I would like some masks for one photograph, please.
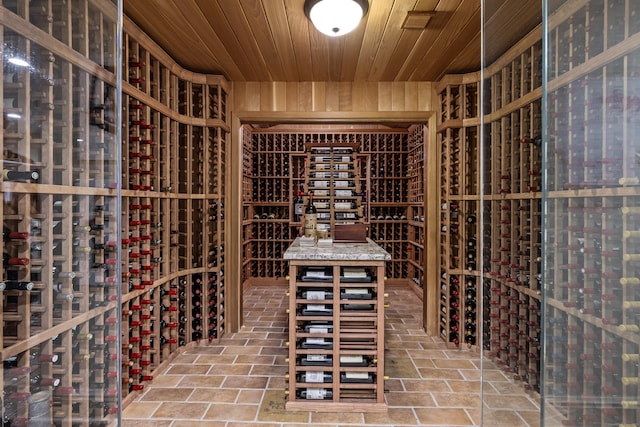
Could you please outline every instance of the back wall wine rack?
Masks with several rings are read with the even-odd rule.
[[[356,213],[368,228],[368,236],[391,254],[392,260],[386,264],[386,276],[391,282],[410,283],[421,296],[424,279],[424,147],[428,136],[424,126],[415,126],[408,129],[390,129],[383,127],[341,130],[335,125],[329,131],[324,126],[282,125],[269,128],[255,128],[245,125],[243,129],[243,251],[243,281],[250,282],[256,279],[285,282],[288,272],[288,264],[282,260],[282,254],[300,233],[301,221],[295,221],[293,204],[297,190],[306,195],[310,192],[305,178],[309,161],[306,147],[319,146],[335,148],[358,146],[356,155],[360,190],[357,197],[362,209]]]

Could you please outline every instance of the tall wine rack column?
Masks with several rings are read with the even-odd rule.
[[[3,203],[0,211],[3,221],[3,270],[0,284],[2,329],[0,340],[4,368],[0,377],[3,389],[1,415],[3,425],[49,425],[64,426],[114,423],[118,408],[117,391],[120,386],[117,365],[120,352],[117,307],[119,272],[113,249],[118,245],[116,185],[116,158],[115,95],[116,9],[111,5],[83,0],[64,2],[46,0],[26,1],[3,1],[2,19],[3,65],[2,69],[3,129],[2,143],[3,163]]]
[[[127,21],[123,38],[124,74],[128,80],[123,83],[123,112],[126,119],[123,123],[123,249],[123,323],[128,331],[123,338],[123,377],[127,379],[128,388],[122,390],[126,403],[152,379],[155,369],[172,358],[180,347],[219,340],[225,331],[224,311],[225,183],[226,149],[229,127],[227,121],[227,82],[220,77],[195,74],[181,69],[136,27]]]
[[[424,268],[425,252],[425,223],[424,216],[425,196],[425,145],[424,136],[425,130],[423,126],[416,126],[409,135],[408,144],[409,151],[407,159],[408,193],[408,216],[401,215],[398,219],[408,221],[403,227],[407,229],[407,269],[405,276],[411,279],[412,285],[422,290],[425,279]]]
[[[308,126],[290,127],[278,126],[271,129],[243,126],[243,250],[243,281],[248,282],[256,278],[279,281],[286,277],[288,266],[279,261],[284,251],[300,233],[301,222],[296,220],[293,209],[296,192],[308,193],[305,182],[310,166],[306,151],[308,147],[359,147],[353,170],[358,177],[356,181],[360,189],[354,197],[363,209],[340,213],[340,217],[352,221],[342,214],[355,214],[357,221],[365,223],[369,228],[369,236],[391,254],[393,259],[386,264],[388,280],[403,283],[411,280],[408,260],[415,255],[409,254],[408,200],[412,191],[423,192],[422,187],[410,190],[408,174],[409,130],[403,129],[382,131],[378,128],[341,131],[338,127],[333,132]],[[412,141],[417,147],[423,145],[426,132],[414,132]],[[421,228],[424,214],[420,212],[414,228]],[[282,169],[289,170],[288,175],[281,175]],[[416,240],[421,233],[415,230]],[[416,290],[421,294],[421,288],[416,285]],[[334,214],[330,222],[337,220]]]
[[[393,261],[386,264],[388,278],[409,278],[407,261],[408,257],[407,244],[408,237],[407,216],[407,206],[411,191],[408,187],[408,133],[379,135],[374,134],[365,139],[366,149],[362,152],[370,154],[370,176],[371,184],[369,198],[371,215],[370,219],[371,227],[370,236],[391,254]],[[424,143],[424,134],[413,134],[415,144]]]
[[[485,84],[485,156],[483,263],[485,275],[483,281],[483,347],[502,369],[525,383],[525,388],[540,392],[541,282],[541,184],[542,157],[541,142],[541,71],[542,57],[539,30],[534,30],[514,47],[512,53],[493,64]]]
[[[542,169],[541,132],[541,72],[542,56],[539,29],[532,32],[486,70],[484,105],[480,111],[478,75],[446,76],[439,89],[441,104],[440,124],[438,128],[441,166],[440,307],[440,334],[444,341],[481,347],[507,372],[525,382],[527,388],[539,391],[540,379],[541,255],[541,173]],[[481,112],[485,116],[484,132],[485,141],[479,140]],[[480,176],[480,150],[485,158],[484,177]],[[480,247],[480,212],[484,219],[482,243]],[[478,335],[482,321],[483,336]],[[480,179],[485,192],[481,196]]]
[[[548,66],[547,165],[548,204],[546,222],[547,242],[544,247],[544,278],[547,295],[544,306],[547,352],[544,356],[545,411],[566,425],[605,425],[631,426],[640,424],[638,390],[638,353],[640,344],[638,322],[638,230],[639,177],[636,135],[638,131],[638,76],[640,72],[640,27],[635,17],[640,11],[638,2],[581,1],[575,4],[559,2],[550,9]]]
[[[479,187],[479,144],[478,133],[479,125],[478,102],[479,94],[476,74],[469,76],[448,76],[442,81],[439,91],[441,104],[440,123],[438,127],[441,175],[440,250],[440,302],[439,306],[440,338],[457,346],[463,343],[473,347],[479,341],[476,335],[477,325],[480,320],[477,304],[477,284],[479,275],[477,222],[478,210],[480,202]]]

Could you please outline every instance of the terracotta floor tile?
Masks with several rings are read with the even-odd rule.
[[[224,350],[223,349],[223,354],[229,355],[234,354],[232,355],[245,354],[258,354],[259,350],[259,348],[253,347],[248,347],[242,346],[232,345],[230,346],[226,346]]]
[[[128,405],[123,411],[123,419],[128,418],[148,418],[157,410],[160,403],[156,402],[139,402],[135,401]]]
[[[252,365],[244,364],[212,364],[209,371],[209,375],[248,375],[252,369]]]
[[[168,375],[205,375],[209,371],[210,367],[209,365],[205,365],[199,364],[200,365],[192,364],[172,364],[171,368],[165,373]]]
[[[432,395],[438,406],[443,407],[475,408],[479,408],[481,403],[480,394],[478,393],[433,393]]]
[[[429,392],[450,392],[452,391],[446,380],[432,379],[423,379],[417,380],[407,379],[403,379],[402,381],[405,389],[408,391]]]
[[[150,386],[155,387],[171,387],[175,386],[179,383],[183,376],[177,375],[162,375],[155,375],[153,379],[149,384]]]
[[[467,379],[473,380],[494,381],[510,381],[503,372],[499,370],[484,369],[484,373],[477,369],[467,369],[465,370],[460,370],[461,374]]]
[[[238,402],[250,404],[262,402],[263,398],[264,391],[257,389],[246,389],[244,390],[240,390],[238,394]]]
[[[199,357],[197,359],[194,363],[201,364],[206,364],[210,365],[219,364],[232,364],[236,361],[239,356],[233,355],[210,355],[206,354]]]
[[[199,403],[167,402],[162,402],[159,406],[155,413],[153,414],[153,418],[184,419],[201,419],[210,405],[203,403]]]
[[[411,408],[389,408],[386,413],[365,413],[364,418],[365,424],[384,425],[398,426],[401,425],[416,425],[418,421],[414,412]]]
[[[464,380],[466,381],[449,380],[448,382],[449,386],[453,392],[458,393],[479,393],[481,388],[481,381],[472,381]],[[489,389],[492,391],[494,389]],[[485,390],[486,393],[486,387]]]
[[[179,387],[220,387],[222,384],[225,378],[224,376],[211,376],[197,375],[188,376],[182,377],[181,381],[178,384]]]
[[[155,388],[150,389],[142,396],[141,401],[175,401],[182,402],[188,400],[189,396],[193,393],[194,389],[192,388]]]
[[[210,405],[203,418],[208,420],[245,421],[250,421],[256,418],[258,407],[257,405],[238,404],[215,403]]]
[[[416,408],[415,412],[421,425],[452,426],[468,426],[473,425],[473,423],[467,414],[464,409],[454,408]],[[508,425],[506,424],[501,427],[505,427]]]
[[[188,401],[193,402],[220,403],[232,403],[238,401],[238,397],[239,391],[232,389],[205,388],[194,389],[194,392],[189,396]]]
[[[149,420],[123,419],[122,427],[170,427],[172,420]]]
[[[433,398],[430,393],[402,392],[388,392],[386,395],[387,402],[389,406],[398,407],[432,407],[436,406]]]
[[[240,364],[263,365],[273,366],[275,361],[275,355],[238,355],[236,358],[235,363]]]
[[[286,402],[284,392],[274,390],[270,390],[265,392],[257,417],[258,421],[271,421],[288,422],[305,423],[309,421],[309,412],[287,411],[285,407]]]
[[[264,376],[260,377],[238,376],[228,376],[223,383],[223,388],[257,388],[264,389],[268,381],[268,377]]]
[[[515,410],[534,411],[538,409],[531,401],[528,397],[516,395],[485,395],[483,400],[486,406],[487,406],[491,409],[508,409]]]
[[[362,424],[364,421],[364,416],[362,413],[354,412],[311,412],[311,422],[314,426],[318,423],[331,424],[335,423],[346,424]]]
[[[502,427],[506,426],[513,427],[528,427],[529,425],[524,419],[520,417],[516,411],[504,410],[496,410],[494,411],[488,410],[483,411],[482,423],[483,427]]]
[[[259,424],[259,427],[280,427],[283,425],[280,423],[263,423],[257,424],[253,422],[248,423],[244,422],[228,422],[227,424],[226,422],[226,427],[255,427]],[[287,424],[288,427],[291,425]]]
[[[186,420],[178,420],[173,423],[171,427],[226,427],[226,421],[218,421]]]
[[[447,369],[475,369],[474,365],[467,360],[461,359],[433,359],[433,363],[436,368]]]
[[[437,379],[463,379],[463,377],[460,370],[452,369],[425,368],[424,368],[419,368],[418,370],[422,378]]]
[[[284,410],[288,351],[284,344],[287,339],[287,318],[284,311],[288,304],[283,296],[286,286],[255,286],[245,288],[245,324],[237,334],[223,337],[219,343],[203,343],[186,349],[160,370],[154,373],[155,377],[123,412],[123,427],[308,427],[409,427],[421,425],[467,426],[480,423],[480,356],[477,351],[453,348],[438,337],[428,336],[422,331],[419,301],[408,289],[398,286],[391,287],[385,327],[385,373],[391,377],[385,383],[385,399],[389,409],[383,413],[361,413],[290,411]],[[539,426],[539,405],[536,397],[527,395],[522,384],[514,382],[492,362],[483,360],[485,422],[487,427]]]

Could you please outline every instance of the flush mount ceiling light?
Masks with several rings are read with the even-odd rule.
[[[369,5],[367,0],[305,0],[304,7],[305,14],[319,31],[329,36],[340,36],[349,33],[357,27],[362,17],[366,15]]]

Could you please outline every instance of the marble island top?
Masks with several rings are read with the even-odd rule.
[[[325,248],[311,247],[301,247],[299,238],[297,238],[286,251],[283,256],[283,260],[331,260],[358,261],[381,260],[391,260],[391,255],[370,239],[367,239],[367,243],[333,243],[332,247]]]

